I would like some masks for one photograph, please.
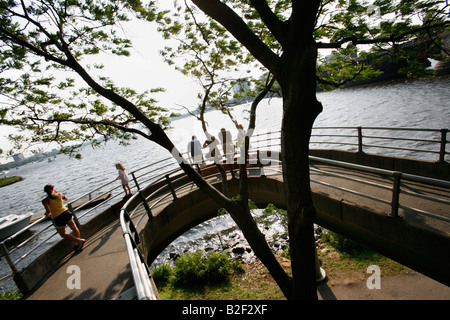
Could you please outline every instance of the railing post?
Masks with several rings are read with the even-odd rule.
[[[265,178],[266,177],[264,169],[264,166],[261,161],[260,156],[260,151],[258,148],[257,153],[257,166],[259,167],[260,171],[260,173],[261,177]]]
[[[133,241],[135,245],[136,248],[141,242],[139,235],[133,222],[130,216],[127,211],[128,210],[124,210],[124,219],[127,224],[128,224],[127,229],[128,233]]]
[[[362,127],[360,126],[357,127],[358,135],[358,153],[363,153],[363,144]]]
[[[447,135],[448,129],[441,129],[441,136],[440,149],[439,158],[439,162],[443,162],[445,161],[446,147],[447,139]]]
[[[144,195],[140,189],[138,192],[140,198],[143,203],[145,209],[147,213],[149,219],[150,221],[153,217],[151,210]]]
[[[144,195],[141,190],[137,180],[135,176],[134,172],[131,173],[132,176],[138,191],[139,195],[140,198],[143,203],[145,209],[147,213],[147,214],[150,221],[153,217],[150,207],[149,207]]]
[[[4,242],[1,242],[0,245],[0,251],[3,256],[4,256],[12,271],[14,275],[18,273],[19,272],[16,267],[9,254],[9,252]]]
[[[393,173],[394,183],[392,191],[393,192],[392,196],[391,209],[391,217],[396,218],[398,218],[399,201],[400,189],[402,174],[402,173],[397,171]]]
[[[178,199],[171,183],[169,175],[167,175],[169,174],[165,175],[165,177],[167,181],[168,186],[172,194],[174,200],[178,200]]]
[[[140,191],[140,187],[133,171],[131,174],[133,178],[133,179],[138,191]]]
[[[14,281],[21,292],[22,294],[26,294],[32,291],[31,290],[31,289],[19,271],[16,267],[14,262],[13,261],[5,244],[5,242],[1,242],[0,245],[0,252],[5,258],[13,273],[13,277]]]

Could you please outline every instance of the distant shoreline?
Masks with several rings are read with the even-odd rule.
[[[13,177],[0,178],[0,187],[2,187],[18,182],[23,180],[23,178],[19,176],[11,176]]]

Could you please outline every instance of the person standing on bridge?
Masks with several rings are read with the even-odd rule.
[[[51,218],[52,222],[56,229],[59,235],[63,238],[73,242],[76,244],[76,250],[78,251],[82,249],[86,240],[81,238],[80,237],[80,232],[72,218],[72,213],[64,206],[63,201],[68,201],[67,197],[60,193],[55,190],[53,185],[48,184],[44,187],[44,191],[47,193],[47,197],[41,201],[45,208],[45,215]],[[72,230],[74,234],[68,234],[65,229],[68,225]]]
[[[219,138],[222,144],[222,148],[225,156],[226,158],[226,163],[229,164],[233,164],[234,154],[234,144],[232,139],[232,135],[230,131],[225,129],[223,127],[219,133]]]
[[[201,173],[200,169],[200,165],[202,166],[204,165],[204,161],[203,156],[201,143],[200,142],[194,134],[191,141],[188,144],[187,149],[188,147],[189,159],[191,160],[192,164],[196,166],[198,171],[200,175]]]
[[[209,158],[213,159],[216,164],[220,164],[222,156],[218,147],[219,143],[220,144],[218,140],[213,136],[209,134],[207,140],[203,143],[203,148],[209,147],[209,151],[207,155],[207,158]]]
[[[131,196],[132,195],[131,190],[129,186],[129,178],[126,172],[126,168],[125,167],[122,163],[118,162],[115,166],[118,171],[118,175],[117,179],[120,179],[122,183],[123,188],[125,192],[125,197]]]

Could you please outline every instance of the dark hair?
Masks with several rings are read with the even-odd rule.
[[[44,192],[46,192],[47,193],[49,197],[54,198],[52,195],[52,190],[53,192],[54,186],[49,184],[44,187]]]

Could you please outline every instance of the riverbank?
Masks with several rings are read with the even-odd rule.
[[[318,299],[323,300],[450,300],[450,288],[440,283],[380,255],[364,250],[366,258],[351,256],[328,245],[323,244],[319,246],[319,259],[327,275],[326,280],[318,283]],[[208,286],[186,287],[177,287],[170,285],[158,288],[161,300],[285,300],[285,297],[263,264],[257,259],[250,262],[241,261],[243,271],[234,273],[229,282]],[[372,289],[367,288],[367,282],[371,274],[367,273],[367,267],[376,262],[381,269],[380,287]],[[290,275],[290,259],[280,256],[278,258],[285,271]]]
[[[23,180],[23,177],[17,176],[11,176],[13,177],[0,178],[0,188],[6,186]]]

